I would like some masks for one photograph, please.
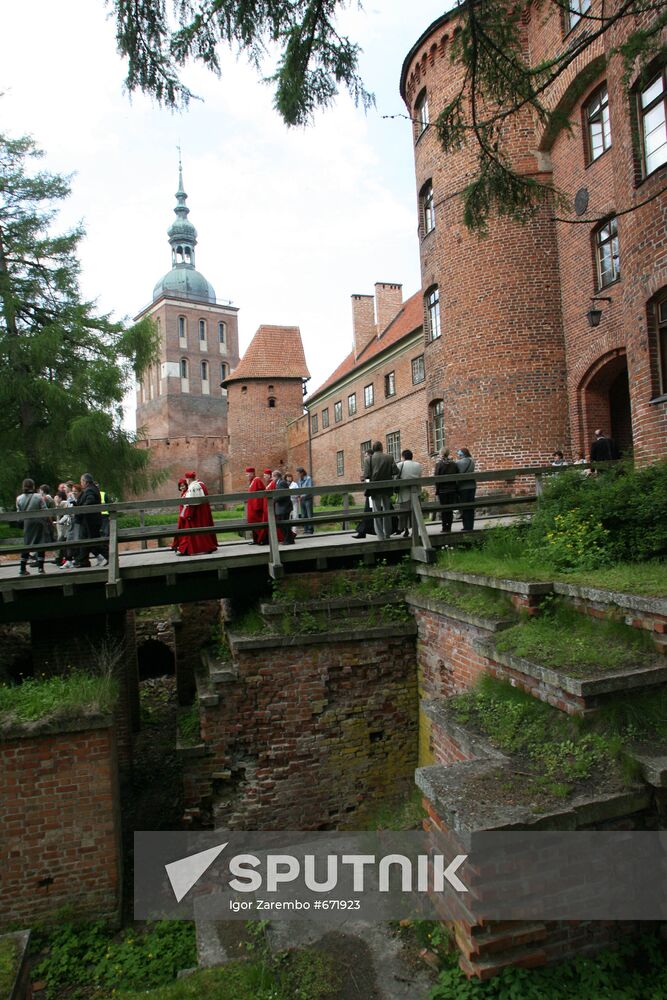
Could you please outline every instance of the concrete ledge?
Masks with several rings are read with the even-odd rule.
[[[401,603],[404,599],[404,591],[393,590],[380,595],[365,597],[346,597],[311,600],[303,600],[288,602],[268,602],[260,604],[260,612],[262,616],[268,617],[277,616],[292,612],[296,609],[311,611],[329,610],[362,609],[368,606],[381,606],[387,604]]]
[[[652,686],[667,682],[667,664],[662,664],[656,656],[656,663],[646,667],[641,665],[618,672],[606,672],[604,676],[574,677],[562,669],[546,667],[532,661],[497,650],[492,640],[472,640],[475,651],[493,661],[532,678],[581,698],[589,698],[600,695]]]
[[[215,657],[208,648],[203,648],[200,655],[202,664],[206,671],[210,681],[215,684],[222,684],[234,682],[238,677],[238,669],[233,660],[225,660]]]
[[[658,788],[667,788],[667,754],[663,752],[633,752],[630,747],[630,756],[640,765],[643,777],[646,782],[652,786]]]
[[[517,623],[515,618],[504,618],[494,619],[477,616],[462,610],[437,598],[419,594],[411,591],[406,594],[405,601],[410,607],[414,607],[429,611],[476,627],[482,630],[494,633],[510,627]]]
[[[472,732],[465,726],[457,721],[455,714],[445,701],[439,700],[421,701],[421,709],[430,721],[447,735],[452,737],[455,741],[471,758],[496,760],[502,763],[510,762],[508,758],[481,735]]]
[[[388,626],[368,627],[356,630],[351,629],[312,633],[305,633],[292,636],[273,635],[258,637],[244,637],[231,632],[228,633],[231,647],[234,652],[257,649],[271,649],[310,645],[337,643],[349,641],[389,639],[415,636],[417,631],[415,622],[400,622]]]
[[[506,591],[524,596],[537,596],[550,594],[554,592],[554,584],[548,581],[538,582],[531,582],[493,577],[480,574],[466,573],[432,566],[426,567],[418,566],[417,571],[418,575],[440,579],[466,583],[471,585],[488,587],[494,589]]]
[[[507,780],[512,772],[510,765],[496,760],[476,760],[453,764],[448,767],[433,765],[417,769],[415,773],[416,784],[433,805],[436,812],[451,830],[466,837],[478,832],[494,830],[572,830],[633,813],[647,808],[651,801],[651,790],[637,787],[597,797],[575,796],[568,804],[540,813],[524,805],[499,804],[493,801],[472,800],[469,783],[476,778]]]
[[[599,604],[605,604],[642,613],[659,615],[667,618],[667,598],[645,596],[599,588],[586,585],[578,585],[561,582],[554,582],[553,586],[554,592],[561,595],[583,599]]]
[[[47,718],[21,722],[8,722],[0,724],[0,742],[16,739],[29,739],[38,736],[107,728],[113,726],[113,716],[97,713],[92,713],[88,715],[83,714],[73,718]]]
[[[0,1000],[23,1000],[33,995],[29,990],[29,977],[28,950],[31,934],[29,930],[8,933],[0,936],[0,941],[9,941],[13,943],[15,950],[15,971],[13,979],[10,985],[9,993],[3,996]]]

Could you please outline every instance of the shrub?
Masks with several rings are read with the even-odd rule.
[[[320,505],[324,507],[343,507],[345,502],[345,497],[347,496],[349,505],[353,505],[354,500],[351,494],[337,493],[332,494],[325,494],[320,496]]]

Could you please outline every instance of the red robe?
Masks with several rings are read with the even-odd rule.
[[[184,529],[186,526],[183,514],[185,505],[181,504],[178,511],[177,530]],[[178,552],[179,547],[179,543],[182,539],[177,535],[172,542],[171,549]],[[181,498],[185,497],[187,491],[187,487],[181,491]]]
[[[266,502],[265,498],[256,497],[258,498],[250,498],[247,502],[247,520],[251,523],[261,522],[267,520],[266,511]],[[260,528],[252,531],[253,541],[256,544],[266,544],[268,540],[268,528]],[[265,487],[262,479],[258,477],[254,477],[248,488],[249,492],[263,491]]]
[[[214,552],[218,546],[215,533],[202,533],[198,534],[181,536],[178,539],[178,551],[185,555],[190,555]],[[196,528],[214,526],[210,505],[206,503],[192,505],[186,505],[182,506],[183,528]],[[208,491],[203,483],[195,480],[190,484],[184,498],[208,495]]]
[[[284,542],[284,537],[283,528],[277,527],[277,536],[279,542]],[[268,521],[268,498],[264,498],[264,519]],[[268,491],[276,489],[276,482],[272,479],[269,484],[264,488]]]

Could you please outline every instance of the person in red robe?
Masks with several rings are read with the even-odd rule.
[[[182,503],[179,507],[177,523],[177,530],[180,530],[186,527],[183,516],[184,506]],[[187,492],[188,484],[184,477],[178,480],[178,488],[181,498],[183,498]],[[180,537],[176,536],[172,542],[171,549],[177,552],[179,544]]]
[[[218,548],[216,533],[211,532],[191,535],[179,536],[176,554],[180,556],[202,554],[210,554]],[[183,528],[213,527],[214,523],[210,506],[207,502],[193,505],[186,503],[183,507]],[[183,473],[188,486],[184,499],[207,496],[208,492],[205,484],[197,479],[195,471]]]
[[[265,520],[265,498],[261,497],[251,498],[247,501],[247,520],[251,523],[261,522]],[[265,487],[263,480],[257,476],[254,467],[247,467],[245,470],[248,481],[248,492],[264,491]],[[268,530],[266,528],[252,530],[252,543],[257,545],[266,544],[268,540]]]
[[[261,487],[265,490],[275,489],[275,484],[271,486],[272,478],[272,470],[265,468],[262,474],[263,486]],[[268,524],[268,498],[264,497],[262,500],[263,507],[262,518]],[[268,525],[265,530],[266,536],[266,541],[268,544]]]

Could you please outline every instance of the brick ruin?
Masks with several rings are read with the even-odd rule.
[[[33,725],[3,730],[0,739],[2,827],[9,832],[10,878],[3,883],[2,913],[27,923],[67,902],[83,915],[113,918],[120,904],[122,790],[131,762],[139,672],[136,651],[158,643],[172,656],[182,713],[197,711],[200,733],[175,739],[182,775],[185,829],[215,826],[242,829],[359,829],[381,803],[404,800],[416,783],[424,795],[425,827],[445,834],[508,829],[662,829],[667,808],[667,772],[659,752],[640,755],[641,781],[627,789],[564,801],[544,815],[492,798],[496,772],[507,766],[505,756],[455,720],[447,705],[454,694],[469,689],[483,673],[504,679],[566,715],[590,715],[617,691],[655,689],[667,680],[667,601],[566,585],[493,580],[422,565],[417,573],[429,586],[378,594],[358,587],[348,597],[341,582],[352,575],[325,571],[299,576],[299,598],[281,596],[281,589],[252,607],[253,628],[248,627],[247,607],[219,600],[150,610],[109,622],[117,635],[131,627],[130,655],[124,660],[119,711],[114,719],[81,719],[60,727]],[[516,619],[516,610],[540,615],[542,600],[555,592],[580,613],[594,618],[612,615],[651,635],[656,656],[613,681],[574,676],[495,650],[495,638]],[[467,975],[486,978],[507,965],[536,966],[603,946],[633,926],[606,922],[477,922],[462,912],[451,925]],[[484,618],[450,606],[437,590],[450,582],[469,588],[484,587],[505,595],[507,614]],[[48,658],[42,630],[33,629],[33,653],[52,670],[68,629],[54,626]],[[492,784],[483,824],[468,800],[468,782],[481,775]],[[67,648],[82,650],[99,623],[90,623],[86,636]],[[84,875],[72,878],[84,856]],[[103,879],[85,876],[99,866]]]

